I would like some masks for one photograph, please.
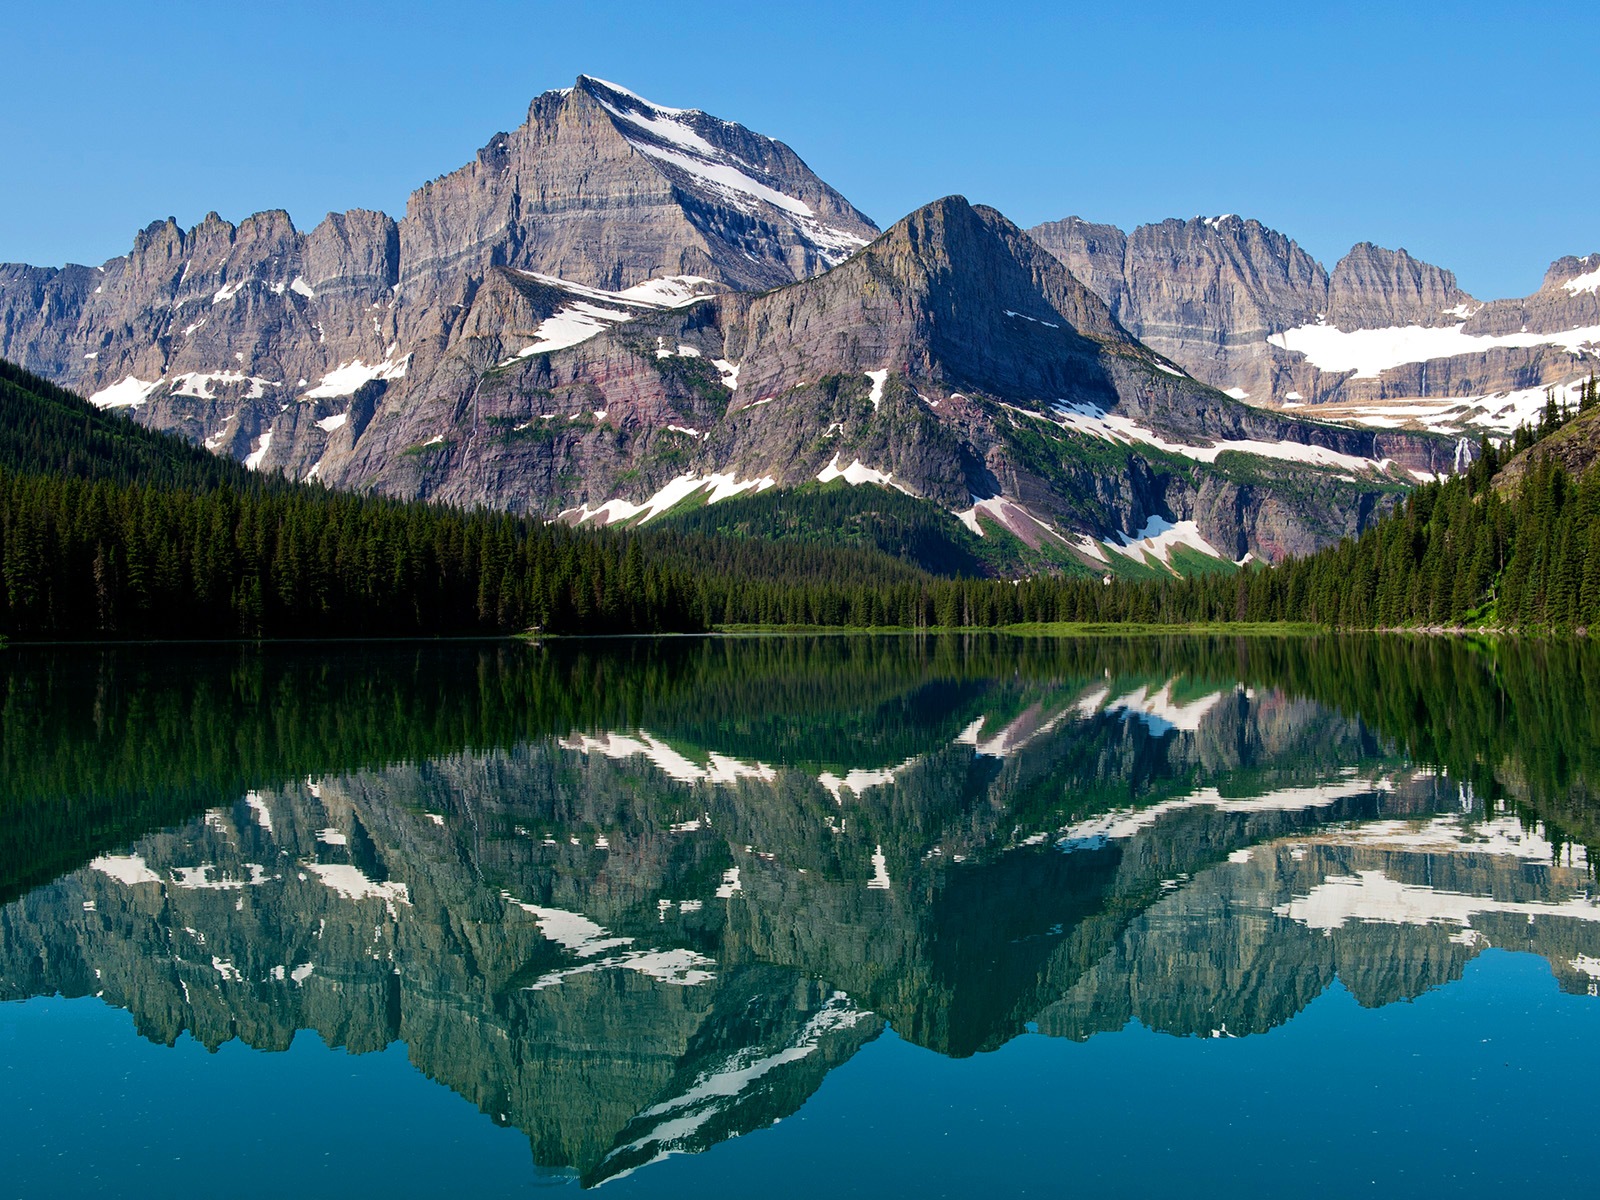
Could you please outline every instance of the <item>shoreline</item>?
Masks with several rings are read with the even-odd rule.
[[[1588,641],[1587,627],[1565,630],[1542,629],[1526,630],[1493,626],[1399,626],[1364,628],[1333,627],[1309,622],[1199,622],[1193,623],[1035,622],[996,626],[846,626],[737,624],[717,626],[709,630],[612,633],[548,633],[533,631],[498,634],[421,635],[385,637],[311,637],[167,639],[56,639],[33,641],[0,637],[0,653],[7,649],[62,648],[284,646],[379,646],[596,640],[698,638],[914,636],[1005,636],[1019,638],[1054,638],[1185,636],[1298,637],[1370,635],[1503,639],[1544,639]]]

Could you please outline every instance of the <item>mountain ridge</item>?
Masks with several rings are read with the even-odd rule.
[[[1459,469],[1473,452],[1466,442],[1339,428],[1239,404],[1148,345],[1071,268],[997,212],[952,196],[921,207],[883,233],[781,143],[700,111],[657,105],[620,86],[585,76],[534,98],[523,126],[493,136],[467,164],[415,190],[400,221],[379,213],[332,214],[304,235],[279,211],[231,224],[213,214],[187,232],[168,219],[142,230],[131,253],[100,268],[0,268],[0,349],[93,399],[259,469],[348,489],[574,520],[646,520],[678,504],[834,478],[907,490],[985,531],[1055,553],[1064,568],[1167,569],[1180,546],[1226,563],[1300,553],[1359,530],[1414,480]],[[1293,260],[1258,311],[1261,330],[1308,317],[1295,289],[1321,269]],[[1422,270],[1374,255],[1360,276],[1400,290]],[[1231,217],[1205,225],[1289,254],[1282,236]],[[1205,235],[1169,221],[1168,247],[1199,255]],[[1220,284],[1251,269],[1250,246],[1214,277]]]
[[[1228,557],[1273,557],[1358,528],[1384,491],[1409,478],[1454,469],[1463,449],[1454,443],[1315,425],[1242,405],[1193,380],[1129,336],[1090,291],[996,211],[951,196],[918,209],[831,272],[766,292],[717,294],[594,327],[570,344],[546,335],[559,281],[542,280],[538,308],[525,280],[502,271],[483,336],[461,339],[437,365],[437,377],[413,374],[393,387],[441,398],[421,404],[388,404],[349,458],[337,447],[320,472],[331,483],[499,506],[530,502],[522,480],[552,480],[555,502],[570,519],[646,520],[698,494],[711,498],[835,477],[899,488],[961,513],[978,533],[985,518],[1036,547],[1043,539],[1084,565],[1108,562],[1097,541],[1161,522],[1198,521],[1197,538],[1233,548]],[[1260,532],[1261,489],[1228,485],[1225,452],[1297,462],[1303,481],[1351,493],[1325,497],[1332,524],[1314,533],[1307,517],[1276,505]],[[508,324],[535,327],[532,347],[503,336]],[[1211,512],[1196,516],[1198,492],[1211,496]],[[1363,501],[1358,474],[1377,483]],[[592,304],[569,291],[570,309]],[[562,502],[558,480],[572,480]]]
[[[1480,301],[1462,290],[1453,272],[1368,242],[1357,243],[1329,270],[1290,239],[1257,221],[1232,215],[1144,224],[1130,232],[1072,217],[1035,226],[1029,233],[1088,283],[1132,332],[1204,380],[1234,396],[1264,407],[1311,408],[1323,419],[1376,428],[1428,428],[1458,434],[1509,434],[1521,423],[1536,420],[1549,386],[1567,401],[1600,356],[1600,255],[1560,258],[1547,269],[1541,288],[1527,297]]]

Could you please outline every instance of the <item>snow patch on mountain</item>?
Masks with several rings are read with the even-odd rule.
[[[515,274],[593,301],[656,310],[682,307],[723,289],[713,281],[700,276],[682,275],[656,277],[620,291],[610,291],[577,283],[558,277],[534,271],[518,269]]]
[[[398,359],[389,359],[369,365],[360,359],[344,363],[322,376],[318,384],[301,395],[303,399],[334,398],[354,394],[362,385],[374,380],[393,380],[405,376],[412,357],[408,354]]]
[[[1224,691],[1213,691],[1186,702],[1175,701],[1171,693],[1177,680],[1170,680],[1153,694],[1146,685],[1117,698],[1104,701],[1102,711],[1139,717],[1153,735],[1158,736],[1176,730],[1192,733],[1198,732],[1202,719],[1223,699]]]
[[[1120,534],[1116,541],[1108,540],[1102,543],[1112,551],[1140,562],[1151,556],[1170,569],[1172,552],[1180,546],[1187,546],[1207,556],[1227,561],[1227,557],[1200,535],[1197,522],[1189,520],[1174,523],[1160,516],[1151,516],[1143,528],[1133,534]]]
[[[720,286],[713,281],[699,276],[679,275],[652,279],[615,293],[616,298],[627,302],[656,305],[665,308],[676,308],[685,306],[721,290]]]
[[[1493,435],[1509,435],[1520,425],[1536,423],[1550,397],[1558,403],[1574,409],[1581,400],[1581,389],[1585,381],[1581,379],[1569,383],[1442,400],[1420,399],[1317,407],[1319,419],[1373,428],[1398,428],[1414,426],[1445,433],[1467,433],[1478,429]]]
[[[888,374],[887,369],[864,372],[871,385],[871,389],[869,398],[875,411],[879,408]]]
[[[693,127],[692,119],[715,120],[694,110],[675,109],[656,104],[620,86],[588,76],[592,82],[631,103],[618,105],[603,96],[594,96],[603,109],[621,123],[624,136],[634,150],[687,176],[695,185],[709,191],[741,211],[754,214],[761,203],[785,213],[796,230],[831,266],[868,242],[865,238],[820,222],[812,206],[758,178],[762,169],[709,141]]]
[[[699,276],[681,275],[656,278],[617,292],[590,287],[537,272],[518,270],[518,275],[578,297],[541,322],[534,332],[534,341],[500,364],[506,367],[520,358],[572,348],[614,327],[646,313],[682,307],[702,298],[718,288],[714,282]],[[684,356],[697,356],[700,352],[692,347],[680,346],[677,351]]]
[[[701,475],[690,473],[676,477],[652,496],[637,504],[617,497],[591,509],[587,504],[560,513],[557,519],[572,519],[579,524],[597,520],[601,525],[636,520],[641,524],[667,511],[701,490],[707,493],[705,503],[710,504],[753,490],[758,493],[776,485],[776,480],[771,476],[740,480],[735,472]]]
[[[225,371],[218,372],[186,372],[173,377],[171,394],[210,400],[216,399],[211,390],[214,385],[236,386],[248,383],[251,389],[242,399],[252,400],[264,397],[266,388],[279,386],[278,382],[247,375],[241,371]]]
[[[255,471],[259,469],[270,448],[272,437],[272,429],[267,429],[260,437],[251,453],[244,459],[243,464],[247,470]]]
[[[135,408],[146,403],[151,393],[161,386],[163,379],[147,382],[128,376],[89,395],[89,402],[98,408],[107,409],[124,407]]]
[[[911,494],[906,488],[893,480],[892,473],[881,471],[863,464],[858,457],[848,467],[840,468],[839,463],[840,455],[836,453],[828,465],[819,472],[816,477],[821,483],[827,483],[837,479],[842,479],[853,486],[870,483],[888,487],[892,486],[907,494]]]
[[[1201,788],[1190,796],[1162,802],[1140,809],[1120,809],[1084,820],[1060,830],[1055,845],[1065,852],[1099,849],[1110,841],[1125,839],[1153,826],[1171,814],[1197,808],[1209,808],[1228,813],[1291,812],[1328,807],[1348,798],[1394,789],[1391,781],[1352,778],[1343,781],[1273,790],[1257,796],[1240,798],[1224,797],[1213,787]]]
[[[1485,352],[1498,348],[1554,347],[1576,355],[1600,353],[1600,326],[1588,326],[1557,333],[1535,333],[1525,330],[1505,335],[1468,335],[1463,324],[1440,327],[1409,326],[1347,331],[1322,323],[1308,324],[1268,336],[1269,344],[1303,356],[1320,371],[1338,374],[1353,372],[1355,378],[1375,378],[1385,371],[1398,366]]]
[[[1355,472],[1368,471],[1386,472],[1392,464],[1388,459],[1376,460],[1347,454],[1324,447],[1291,441],[1271,442],[1252,439],[1237,439],[1218,441],[1209,446],[1197,446],[1171,441],[1125,417],[1112,414],[1092,404],[1060,402],[1053,408],[1059,423],[1065,429],[1114,442],[1140,443],[1206,463],[1214,463],[1220,454],[1233,452]],[[1046,420],[1051,419],[1035,411],[1018,409],[1025,415]]]
[[[573,347],[619,324],[632,320],[638,314],[616,309],[608,309],[583,301],[577,301],[542,321],[534,332],[534,341],[517,352],[505,365],[518,359]]]
[[[1505,914],[1526,917],[1531,924],[1536,918],[1560,917],[1588,922],[1600,921],[1600,907],[1587,898],[1575,898],[1560,902],[1519,901],[1451,892],[1391,879],[1380,870],[1363,870],[1352,876],[1333,875],[1304,895],[1274,908],[1274,914],[1294,920],[1313,930],[1330,931],[1343,928],[1348,922],[1420,926],[1447,924],[1468,928],[1479,914]]]
[[[1573,296],[1582,293],[1600,293],[1600,266],[1593,269],[1563,282],[1562,287]],[[1586,265],[1591,261],[1588,257],[1580,261]]]
[[[686,1091],[641,1112],[636,1120],[650,1123],[647,1131],[634,1140],[609,1152],[606,1164],[624,1156],[650,1152],[650,1158],[609,1175],[608,1180],[621,1179],[677,1153],[691,1152],[702,1145],[699,1132],[709,1121],[741,1103],[741,1098],[769,1073],[808,1057],[818,1049],[825,1034],[850,1029],[870,1014],[854,1007],[843,992],[835,992],[818,1012],[780,1049],[765,1054],[756,1045],[739,1050],[709,1071],[701,1073]]]

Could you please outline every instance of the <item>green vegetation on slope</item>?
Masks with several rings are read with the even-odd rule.
[[[970,576],[986,574],[996,556],[994,546],[975,536],[952,515],[931,502],[878,486],[854,487],[839,481],[825,485],[808,485],[793,489],[773,489],[756,494],[734,497],[714,505],[687,506],[666,515],[655,526],[714,536],[869,549],[888,554],[936,576]]]
[[[276,477],[259,479],[233,460],[219,457],[178,437],[145,429],[117,413],[101,412],[76,395],[0,359],[0,472],[39,472],[125,484],[137,482],[160,487],[213,488],[226,484],[239,488],[265,485],[287,486]]]
[[[1564,629],[1600,623],[1600,466],[1574,481],[1554,455],[1521,459],[1520,483],[1508,494],[1493,485],[1500,458],[1486,442],[1468,475],[1422,487],[1360,537],[1300,560],[1235,573],[1179,554],[1189,578],[1108,579],[1080,572],[1013,580],[971,577],[1007,562],[1060,572],[1067,564],[1028,559],[1016,539],[977,538],[932,505],[880,489],[812,488],[753,496],[677,513],[643,530],[575,530],[511,516],[344,494],[257,477],[169,436],[147,432],[10,369],[0,401],[0,635],[24,638],[229,637],[487,634],[533,628],[564,633],[691,632],[722,626],[961,628],[1058,623],[1213,624],[1235,622],[1303,622],[1351,628],[1471,624]],[[1530,448],[1569,422],[1554,408],[1540,427],[1518,436]],[[1586,412],[1568,431],[1596,421]]]

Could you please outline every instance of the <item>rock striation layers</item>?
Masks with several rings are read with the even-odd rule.
[[[256,214],[236,226],[213,214],[187,232],[169,218],[139,233],[129,254],[97,267],[0,265],[0,355],[158,428],[171,430],[257,466],[282,469],[314,464],[331,438],[414,365],[429,365],[458,338],[479,291],[499,267],[547,272],[582,286],[628,288],[654,279],[671,296],[714,288],[766,288],[819,272],[867,242],[877,229],[781,143],[703,113],[655,106],[617,86],[581,76],[574,86],[538,96],[521,128],[493,136],[472,162],[416,191],[402,220],[361,210],[331,215],[305,234],[282,211]]]
[[[1074,217],[1037,226],[1029,233],[1094,290],[1129,331],[1206,382],[1254,404],[1276,407],[1318,406],[1319,416],[1371,427],[1411,426],[1453,432],[1507,433],[1539,410],[1548,386],[1564,393],[1600,365],[1600,256],[1561,259],[1551,266],[1539,291],[1527,298],[1480,302],[1461,290],[1453,273],[1396,250],[1360,243],[1328,271],[1291,240],[1253,220],[1229,215],[1140,226],[1130,233]]]
[[[835,479],[894,487],[957,513],[980,535],[997,528],[1086,564],[1122,565],[1109,556],[1175,530],[1203,553],[1235,560],[1302,552],[1358,529],[1413,477],[1454,470],[1464,449],[1451,440],[1340,429],[1253,409],[1199,383],[1131,337],[1090,290],[1000,214],[951,196],[916,211],[831,272],[772,291],[646,302],[636,293],[603,293],[516,270],[493,271],[463,321],[463,335],[433,364],[395,383],[373,417],[358,414],[316,468],[331,483],[586,520],[650,520],[679,504]],[[1121,557],[1165,560],[1172,538]],[[1285,503],[1282,488],[1316,495],[1313,506]]]

